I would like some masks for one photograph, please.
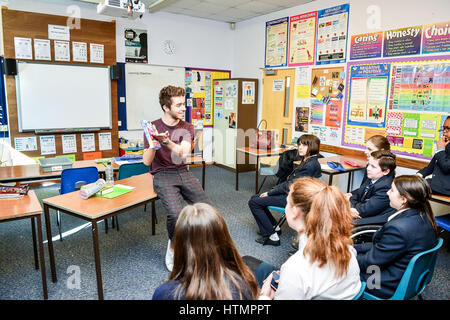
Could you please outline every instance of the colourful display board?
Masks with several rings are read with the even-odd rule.
[[[363,148],[366,140],[371,136],[377,134],[385,135],[391,143],[391,147],[394,153],[410,156],[422,159],[431,159],[434,145],[440,136],[439,130],[444,120],[450,113],[450,54],[439,56],[426,56],[377,60],[377,63],[352,62],[347,64],[347,76],[346,80],[347,88],[345,99],[345,113],[344,133],[342,137],[342,145]]]
[[[201,129],[204,127],[213,127],[213,114],[214,114],[212,101],[213,97],[213,93],[212,89],[214,79],[226,79],[230,78],[231,72],[226,70],[220,70],[193,68],[186,68],[185,76],[186,94],[186,107],[189,115],[187,120],[193,124],[196,129]]]

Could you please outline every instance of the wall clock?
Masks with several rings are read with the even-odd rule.
[[[172,55],[175,54],[175,42],[172,40],[165,40],[163,43],[163,49],[164,53],[168,55]]]

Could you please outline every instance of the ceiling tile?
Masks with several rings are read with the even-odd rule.
[[[221,4],[228,7],[234,7],[238,5],[252,1],[253,0],[204,0],[204,2],[210,3]]]
[[[260,1],[252,1],[250,2],[242,4],[241,4],[236,8],[260,14],[263,14],[280,10],[280,7],[276,5],[264,3]]]
[[[190,9],[199,11],[200,12],[207,12],[211,14],[215,14],[230,8],[229,6],[204,2],[202,2],[198,4],[190,8]]]

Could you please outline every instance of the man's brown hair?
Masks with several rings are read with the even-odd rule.
[[[164,112],[164,106],[167,106],[170,110],[172,102],[171,99],[173,97],[177,97],[182,96],[183,98],[186,94],[185,88],[172,86],[169,85],[161,89],[159,96],[159,101],[162,109]]]

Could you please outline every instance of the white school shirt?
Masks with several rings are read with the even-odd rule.
[[[302,234],[299,239],[299,250],[293,255],[281,266],[279,284],[274,299],[281,300],[328,300],[332,299],[337,300],[352,300],[358,293],[361,286],[359,266],[356,257],[356,251],[353,246],[349,246],[351,257],[346,275],[337,278],[334,271],[334,267],[330,262],[319,268],[318,263],[310,264],[309,257],[304,257],[303,252],[307,242],[306,234]]]

